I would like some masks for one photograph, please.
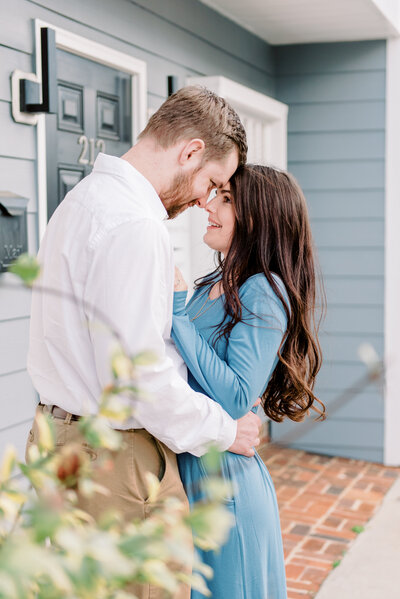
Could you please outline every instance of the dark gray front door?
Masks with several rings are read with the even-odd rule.
[[[46,116],[47,177],[48,219],[70,189],[91,171],[95,158],[99,152],[119,156],[126,152],[132,144],[131,133],[131,75],[62,50],[57,50],[58,106],[58,114]]]

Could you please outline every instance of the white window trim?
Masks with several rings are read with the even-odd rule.
[[[147,67],[145,62],[126,54],[41,20],[35,20],[36,68],[36,74],[41,82],[41,69],[40,42],[40,27],[48,27],[55,30],[56,44],[57,48],[61,49],[102,64],[125,72],[132,75],[132,139],[134,144],[138,134],[146,126],[147,118]],[[47,180],[45,115],[39,115],[37,124],[38,188],[38,222],[39,242],[43,236],[47,223]]]
[[[264,163],[283,169],[287,169],[287,124],[288,106],[285,104],[236,82],[221,76],[212,76],[210,77],[188,77],[186,84],[191,85],[201,85],[223,97],[240,113],[242,112],[250,117],[262,119],[266,125],[265,132],[268,150]],[[191,277],[193,279],[203,276],[215,268],[214,263],[214,252],[207,247],[201,240],[206,231],[207,221],[207,214],[197,208],[192,208],[189,212],[189,237],[191,241],[189,261],[190,265]]]
[[[270,124],[267,133],[270,139],[271,154],[268,158],[268,163],[278,168],[287,169],[287,122],[288,106],[283,103],[245,86],[222,76],[213,76],[211,77],[191,77],[186,81],[190,85],[202,85],[213,91],[224,98],[239,112],[243,111],[247,114],[260,118]]]
[[[386,367],[384,435],[384,463],[389,466],[400,466],[400,437],[399,433],[400,411],[400,263],[400,173],[398,163],[400,152],[400,113],[398,109],[400,102],[400,38],[387,39],[386,88],[386,174],[385,185],[386,189],[385,212],[385,322],[384,326],[385,342],[385,352],[384,356]]]

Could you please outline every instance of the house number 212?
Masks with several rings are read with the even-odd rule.
[[[105,140],[101,139],[97,139],[89,138],[84,135],[82,135],[78,138],[77,143],[82,146],[82,150],[78,159],[78,164],[89,165],[93,166],[95,158],[95,152],[96,148],[99,152],[105,152],[106,148]]]

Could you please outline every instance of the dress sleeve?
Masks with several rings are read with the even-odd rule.
[[[283,305],[274,292],[264,275],[256,275],[247,281],[242,287],[240,295],[244,320],[234,326],[229,337],[225,359],[221,359],[215,350],[198,331],[186,312],[184,292],[175,292],[174,297],[174,310],[172,336],[191,373],[207,394],[220,404],[234,419],[240,418],[250,410],[257,398],[264,392],[276,363],[277,355],[286,327],[286,315]]]

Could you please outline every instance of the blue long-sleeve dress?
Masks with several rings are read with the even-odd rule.
[[[249,278],[239,289],[244,321],[234,325],[228,340],[221,338],[213,344],[216,328],[224,317],[223,295],[212,301],[208,297],[210,287],[197,289],[186,306],[186,292],[175,292],[172,337],[188,367],[188,381],[192,388],[213,398],[236,420],[249,412],[258,397],[264,392],[278,360],[277,354],[287,323],[283,305],[262,273]],[[225,500],[227,508],[232,511],[235,521],[228,540],[219,552],[201,551],[201,560],[213,568],[215,577],[207,583],[214,599],[287,599],[281,532],[275,490],[269,472],[258,454],[250,458],[226,452],[222,456],[221,474],[233,482],[233,494]],[[199,483],[207,474],[202,459],[187,453],[178,455],[178,466],[191,505],[199,498]],[[285,290],[280,278],[275,278],[286,299]],[[192,599],[199,599],[205,596],[192,590]]]

